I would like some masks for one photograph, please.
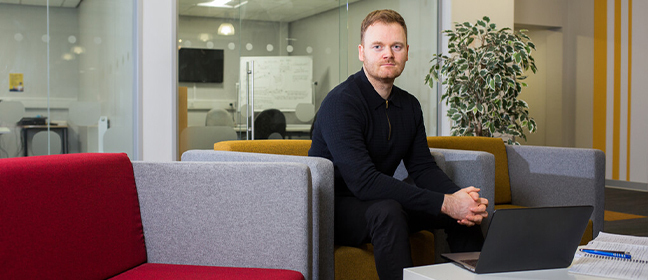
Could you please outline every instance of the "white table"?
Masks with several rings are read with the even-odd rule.
[[[2,134],[9,133],[11,132],[9,128],[5,127],[0,127],[0,135]]]
[[[514,272],[482,274],[476,274],[465,269],[453,263],[444,263],[433,265],[415,267],[404,269],[404,280],[495,280],[500,279],[511,280],[546,279],[559,280],[563,279],[576,280],[594,280],[609,279],[605,278],[578,274],[569,273],[567,268],[561,269],[556,269],[538,270]]]

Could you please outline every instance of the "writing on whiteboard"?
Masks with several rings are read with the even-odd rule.
[[[273,56],[271,57],[240,57],[240,80],[239,104],[248,104],[248,100],[253,98],[247,95],[248,82],[251,87],[253,78],[254,89],[254,110],[258,111],[272,108],[287,111],[295,110],[298,103],[313,103],[313,90],[312,86],[313,74],[312,56]],[[250,75],[247,74],[247,65],[253,63],[254,72]]]

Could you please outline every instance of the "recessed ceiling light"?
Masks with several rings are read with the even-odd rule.
[[[247,1],[241,2],[240,4],[232,5],[227,4],[230,2],[235,2],[237,1],[227,0],[212,0],[214,1],[203,3],[196,4],[199,6],[211,7],[224,8],[237,8],[243,5],[247,4]]]

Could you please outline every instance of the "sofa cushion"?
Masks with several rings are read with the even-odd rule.
[[[437,148],[480,151],[489,152],[495,156],[495,204],[509,204],[512,202],[509,176],[508,159],[505,145],[503,140],[499,138],[481,137],[451,136],[432,136],[427,138],[429,148]]]
[[[142,280],[163,280],[167,279],[180,280],[184,279],[191,280],[213,279],[226,280],[231,279],[288,280],[304,280],[302,274],[296,271],[276,269],[248,268],[220,267],[207,266],[187,265],[161,264],[146,263],[110,279],[115,280],[133,279]]]
[[[214,150],[248,152],[256,153],[277,154],[284,155],[307,156],[311,145],[311,140],[237,140],[232,141],[222,141],[214,144]]]
[[[105,279],[146,262],[146,254],[138,201],[131,162],[125,154],[67,154],[58,155],[0,159],[0,219],[2,226],[0,233],[0,279]]]

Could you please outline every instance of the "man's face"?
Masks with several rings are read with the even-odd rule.
[[[405,32],[402,26],[397,23],[386,24],[381,22],[377,22],[366,29],[363,42],[359,46],[359,60],[363,62],[363,66],[366,72],[369,77],[377,80],[385,80],[393,82],[393,80],[401,74],[408,59],[408,50],[409,46],[407,45]]]

